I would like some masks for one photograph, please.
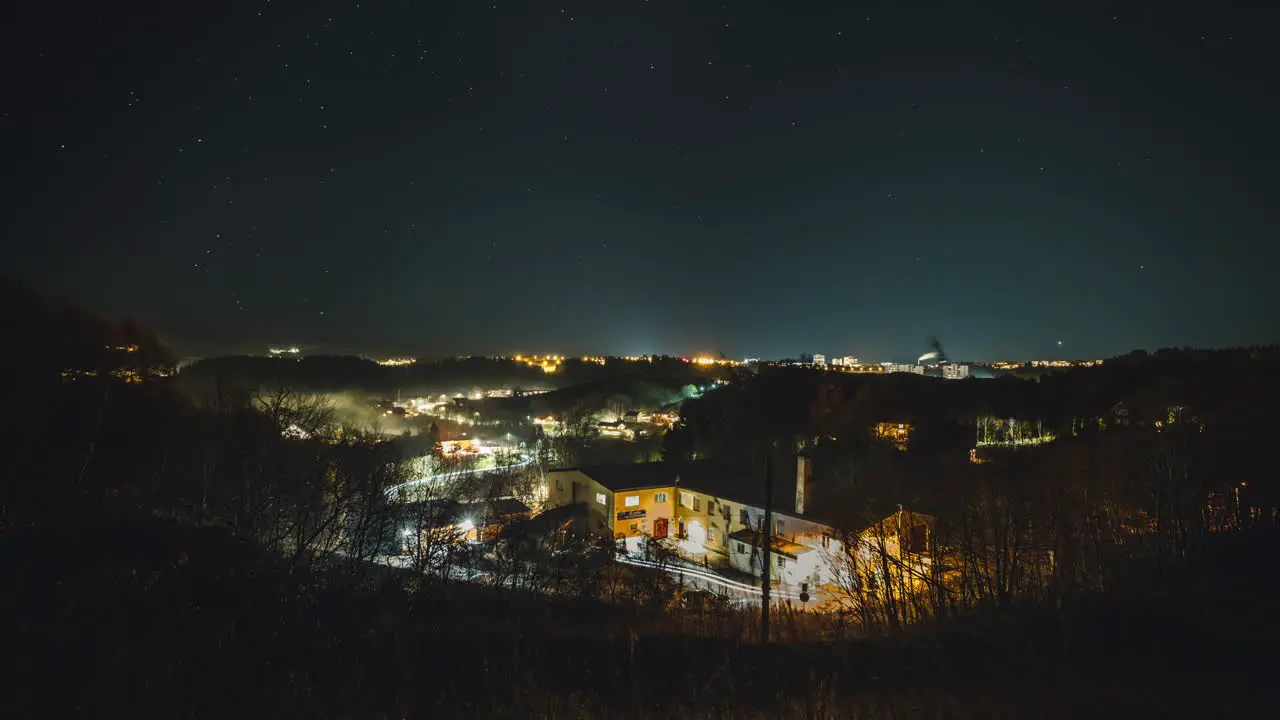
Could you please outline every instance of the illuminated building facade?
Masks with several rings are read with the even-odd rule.
[[[910,436],[912,429],[912,424],[906,423],[879,422],[872,429],[874,437],[891,442],[900,450],[905,450],[909,441]]]
[[[548,495],[550,506],[585,505],[583,532],[613,539],[634,552],[642,548],[645,538],[667,539],[683,557],[714,567],[731,567],[760,577],[763,567],[760,545],[767,534],[778,553],[771,562],[773,578],[784,586],[817,585],[831,582],[832,554],[841,552],[837,533],[831,526],[805,514],[811,480],[808,457],[797,458],[795,506],[787,502],[791,483],[778,482],[772,533],[764,533],[763,487],[708,463],[691,463],[676,469],[668,462],[559,469],[548,474]]]

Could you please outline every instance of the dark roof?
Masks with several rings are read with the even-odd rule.
[[[660,462],[652,463],[620,464],[562,468],[551,471],[554,472],[579,471],[609,490],[615,492],[668,485],[673,485],[675,477],[676,465]]]
[[[427,527],[442,527],[456,524],[468,519],[478,524],[485,524],[515,515],[527,513],[531,510],[520,500],[513,498],[497,498],[464,503],[449,499],[439,499],[398,505],[394,511],[401,521]]]
[[[763,467],[747,468],[725,466],[708,461],[700,461],[683,465],[679,472],[679,485],[689,491],[703,493],[737,503],[763,508],[765,503],[765,475]],[[796,480],[793,460],[788,473],[776,468],[772,480],[772,504],[776,511],[786,513],[794,509]]]
[[[682,463],[661,462],[589,466],[557,469],[552,472],[580,471],[613,492],[677,485],[681,490],[716,497],[731,503],[763,508],[765,503],[764,470],[762,466],[746,467],[727,465],[705,460]],[[840,508],[823,501],[822,487],[812,487],[805,514],[795,513],[796,472],[794,456],[777,459],[773,476],[772,489],[773,508],[776,513],[832,526],[839,526]],[[884,516],[896,510],[897,504],[886,502],[873,509],[873,515],[883,510]]]
[[[470,503],[469,506],[476,508],[483,512],[488,518],[495,519],[507,517],[514,515],[529,513],[531,508],[517,498],[504,497],[506,498],[497,498]]]
[[[671,485],[678,484],[689,491],[715,496],[730,501],[763,508],[765,498],[763,468],[737,469],[709,461],[695,461],[684,463],[660,462],[590,466],[557,469],[552,472],[559,472],[575,470],[583,473],[613,492]],[[790,472],[776,471],[773,480],[773,501],[778,511],[786,513],[794,508],[795,488],[795,474],[793,468]]]
[[[778,536],[772,536],[772,551],[782,554],[795,559],[801,554],[809,552],[813,549]],[[753,530],[744,528],[731,534],[730,539],[749,545],[754,545],[757,541],[757,533]]]

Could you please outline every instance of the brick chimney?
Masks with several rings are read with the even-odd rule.
[[[799,514],[804,514],[806,506],[809,501],[812,488],[812,470],[811,459],[806,455],[797,455],[796,478],[795,512]]]

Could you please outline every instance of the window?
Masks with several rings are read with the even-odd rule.
[[[749,527],[751,526],[750,517],[747,509],[745,507],[740,509],[740,523],[745,526]]]
[[[664,503],[668,502],[669,498],[667,492],[660,492],[655,494],[654,499],[654,503]]]
[[[777,556],[777,565],[780,570],[786,567],[786,558],[780,555]]]
[[[715,542],[715,527],[708,527],[707,532],[707,542]]]
[[[707,504],[707,510],[708,514],[715,515],[715,509],[716,501],[713,499],[708,499]]]
[[[740,542],[735,543],[737,550],[737,552],[745,554],[747,551],[745,544]]]
[[[563,478],[558,476],[555,482],[555,486],[557,491],[563,491]]]
[[[636,523],[631,523],[630,526],[630,531],[633,535],[634,534],[638,533],[639,529],[638,524]]]
[[[607,503],[606,495],[603,493],[596,493],[596,502],[602,505],[606,505]]]
[[[687,508],[693,506],[693,494],[685,492],[680,492],[680,505]]]
[[[695,512],[700,510],[700,498],[694,495],[693,500],[693,504],[692,508]]]
[[[773,534],[780,536],[784,534],[784,521],[780,520],[775,520],[775,533]]]
[[[924,554],[928,552],[928,545],[927,526],[923,525],[916,525],[911,528],[909,533],[908,552],[916,554]]]
[[[723,519],[728,523],[731,517],[731,507],[727,504],[722,503],[721,505],[722,515]]]
[[[626,496],[624,501],[625,507],[637,507],[640,503],[640,497],[637,495],[630,496]]]

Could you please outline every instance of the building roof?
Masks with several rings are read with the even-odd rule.
[[[782,537],[772,536],[772,551],[796,559],[799,555],[813,551],[810,547],[789,541]],[[757,533],[753,530],[745,528],[730,534],[730,539],[750,545],[757,543]]]
[[[696,461],[687,463],[660,462],[590,466],[557,469],[551,472],[579,471],[613,492],[674,485],[678,483],[683,489],[761,508],[764,504],[763,471],[739,471],[707,461]],[[774,504],[781,513],[794,506],[795,486],[795,474],[775,473],[773,485]]]
[[[762,508],[765,504],[764,469],[760,467],[754,468],[733,468],[706,461],[685,464],[679,470],[679,485],[685,490],[709,495],[736,503]],[[794,515],[795,499],[796,478],[793,460],[789,472],[775,470],[772,480],[772,504],[776,512]]]
[[[725,465],[711,461],[694,461],[683,463],[658,462],[575,467],[558,469],[551,472],[579,471],[614,493],[632,490],[677,486],[679,490],[713,497],[734,504],[763,508],[765,504],[764,467],[741,467]],[[793,455],[789,463],[780,458],[773,474],[772,490],[773,512],[779,515],[837,527],[842,508],[820,500],[822,487],[811,488],[805,513],[795,513],[796,475]],[[890,514],[899,506],[895,503],[878,503],[872,514]]]
[[[674,485],[676,474],[676,465],[662,462],[622,464],[561,468],[551,472],[579,471],[612,492]]]
[[[497,498],[470,502],[460,502],[449,499],[440,499],[397,505],[394,511],[401,521],[417,525],[424,528],[450,526],[469,520],[478,525],[500,520],[514,516],[528,513],[530,509],[520,500],[513,498]]]
[[[529,513],[531,508],[517,498],[507,497],[484,500],[467,504],[483,511],[488,518],[502,518]]]
[[[556,469],[551,472],[579,471],[613,492],[677,485],[686,491],[708,495],[735,503],[763,508],[765,503],[764,478],[763,468],[745,469],[733,468],[710,461],[695,461],[683,463],[660,462],[588,466]],[[779,470],[774,473],[772,493],[774,507],[777,512],[795,517],[807,517],[793,512],[796,482],[793,464],[789,471]]]

